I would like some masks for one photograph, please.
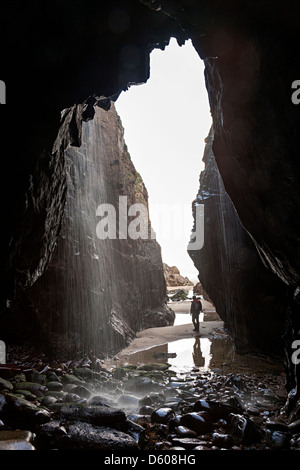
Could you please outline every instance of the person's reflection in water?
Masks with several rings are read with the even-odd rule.
[[[200,344],[200,338],[198,337],[196,337],[193,349],[193,359],[194,363],[197,367],[201,367],[204,366],[205,360],[203,356],[202,355]]]

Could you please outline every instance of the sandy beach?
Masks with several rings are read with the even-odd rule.
[[[114,365],[117,358],[119,364],[126,360],[130,362],[129,356],[138,352],[146,350],[155,346],[158,346],[185,338],[198,337],[211,337],[217,334],[220,335],[225,335],[223,328],[223,323],[216,314],[214,306],[210,303],[204,300],[202,301],[203,311],[209,314],[215,314],[216,320],[200,322],[200,331],[198,332],[193,331],[193,324],[189,313],[191,301],[187,301],[171,302],[169,305],[173,310],[176,313],[186,314],[186,323],[172,326],[149,328],[138,332],[136,336],[129,346],[118,353],[113,360],[108,362]]]

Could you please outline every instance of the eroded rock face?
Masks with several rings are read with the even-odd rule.
[[[216,307],[218,313],[225,322],[225,326],[234,340],[239,352],[262,351],[269,354],[277,352],[283,356],[283,341],[282,337],[285,326],[286,311],[288,302],[286,285],[274,274],[264,266],[251,238],[242,226],[231,200],[225,190],[212,150],[214,134],[212,129],[208,137],[204,155],[205,169],[200,177],[200,189],[194,204],[194,209],[197,204],[204,204],[204,247],[200,250],[195,250],[188,252],[199,272],[199,280]]]
[[[293,56],[287,42],[295,42],[293,28],[286,32],[289,22],[283,22],[282,27],[285,32],[283,41],[279,38],[276,26],[280,18],[275,14],[273,28],[263,31],[258,28],[250,31],[240,30],[231,31],[227,28],[220,30],[216,40],[208,39],[205,46],[206,79],[214,121],[215,133],[213,148],[217,164],[227,192],[232,200],[242,222],[253,238],[267,265],[287,284],[299,284],[299,234],[298,220],[295,216],[299,207],[299,199],[298,195],[299,181],[298,160],[299,138],[296,130],[299,126],[299,113],[291,100],[291,85],[298,72],[298,64]],[[265,19],[266,11],[261,10],[261,21]],[[281,66],[274,66],[275,62]]]
[[[191,281],[186,277],[181,275],[179,269],[175,266],[169,266],[165,263],[163,263],[164,273],[166,281],[167,286],[192,286],[194,285],[192,281]]]
[[[2,163],[2,172],[5,176],[5,184],[0,185],[0,195],[3,202],[0,262],[1,281],[0,290],[0,306],[2,315],[6,315],[6,306],[22,288],[32,285],[44,270],[51,258],[60,228],[66,195],[65,191],[64,158],[52,147],[63,125],[67,124],[64,138],[59,141],[66,145],[80,146],[82,121],[92,118],[94,114],[93,104],[106,107],[110,97],[114,99],[130,84],[146,82],[149,77],[149,53],[155,47],[164,48],[172,34],[181,34],[179,25],[172,19],[162,13],[157,14],[139,1],[117,2],[68,1],[62,3],[46,4],[41,8],[39,2],[33,1],[29,12],[21,1],[11,4],[6,4],[2,11],[3,27],[0,32],[2,43],[6,45],[3,51],[1,80],[5,81],[7,94],[7,106],[0,108],[1,131],[7,151]],[[61,121],[61,112],[66,109],[71,111]],[[61,175],[59,180],[55,174]]]
[[[33,285],[24,292],[21,306],[29,304],[34,324],[40,327],[39,337],[51,345],[51,349],[78,351],[85,349],[110,353],[118,350],[132,339],[136,331],[148,327],[170,325],[174,320],[174,313],[166,305],[166,285],[164,277],[160,246],[152,236],[151,223],[148,216],[148,195],[141,176],[136,172],[125,143],[123,126],[112,104],[109,111],[97,108],[93,119],[83,124],[81,147],[68,146],[63,156],[64,160],[66,187],[66,201],[61,229],[55,252],[45,271]],[[132,232],[138,237],[134,240],[129,227],[135,221],[140,223]],[[136,211],[140,207],[145,209],[142,219]],[[146,228],[145,239],[141,239],[140,230]],[[134,204],[141,204],[128,216],[128,211],[135,208]],[[125,216],[125,227],[121,227]]]

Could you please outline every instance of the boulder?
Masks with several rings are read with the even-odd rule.
[[[97,425],[106,426],[112,426],[118,423],[124,423],[126,420],[126,416],[123,410],[106,406],[96,405],[83,405],[79,406],[75,404],[69,405],[64,405],[60,410],[59,416],[63,419],[75,421],[81,421]]]
[[[204,411],[208,412],[213,417],[215,421],[221,418],[226,419],[230,414],[234,413],[238,413],[242,411],[238,406],[233,406],[228,404],[210,400],[205,400],[201,399],[196,401],[193,407],[193,410],[198,412],[200,411]]]
[[[105,450],[107,451],[138,450],[138,445],[135,439],[127,433],[111,428],[80,421],[74,422],[61,426],[59,422],[53,422],[39,427],[36,439],[36,445],[37,449],[80,450]]]
[[[261,430],[251,419],[239,414],[233,413],[229,415],[229,430],[232,435],[237,442],[242,444],[249,445],[260,442],[263,436]]]
[[[25,399],[10,393],[0,395],[1,410],[0,411],[0,417],[6,425],[12,428],[23,429],[34,431],[39,424],[48,422],[51,418],[50,413],[43,408],[36,405]]]
[[[180,425],[184,426],[194,431],[198,434],[204,434],[211,431],[212,427],[212,422],[211,418],[206,414],[208,413],[202,414],[202,412],[196,413],[198,412],[191,412],[181,416],[180,421]]]
[[[175,416],[174,410],[171,408],[167,407],[163,407],[154,411],[151,415],[151,422],[156,423],[163,424],[167,424],[169,420]]]

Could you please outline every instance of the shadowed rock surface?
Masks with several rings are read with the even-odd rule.
[[[253,241],[242,225],[231,200],[225,190],[215,159],[213,151],[214,133],[212,128],[206,140],[206,145],[203,160],[206,166],[200,177],[200,187],[197,197],[193,203],[194,217],[197,204],[204,204],[204,244],[202,249],[188,251],[199,272],[199,280],[213,302],[218,313],[225,323],[225,327],[232,337],[239,352],[248,353],[252,351],[260,351],[270,355],[275,354],[283,355],[283,332],[285,327],[286,315],[288,305],[287,288],[285,284],[264,265]]]
[[[34,327],[39,341],[45,341],[49,349],[74,354],[84,350],[104,354],[119,350],[127,344],[140,329],[173,324],[174,314],[166,303],[166,290],[160,246],[151,236],[152,231],[148,213],[148,194],[141,177],[133,165],[124,140],[124,131],[119,117],[112,104],[110,110],[96,109],[94,119],[82,124],[82,145],[78,148],[69,146],[61,157],[64,162],[66,200],[61,230],[56,242],[56,249],[49,264],[39,279],[20,296],[13,311],[20,335]],[[145,213],[140,216],[139,207],[128,215],[129,208],[135,208],[134,204],[144,205]],[[129,229],[136,219],[140,224],[131,230],[137,238],[133,239]],[[125,216],[125,231],[118,222]],[[22,314],[25,306],[30,313],[30,317]],[[109,219],[104,209],[111,211]],[[145,234],[141,235],[142,225],[145,229]],[[101,213],[97,211],[100,206],[104,208]]]

